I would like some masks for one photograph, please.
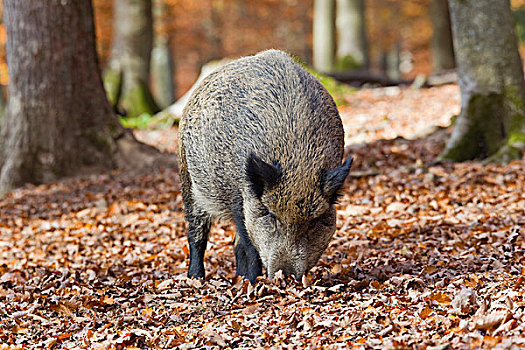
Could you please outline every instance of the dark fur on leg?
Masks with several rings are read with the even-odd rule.
[[[256,282],[256,278],[262,275],[262,262],[258,253],[254,246],[251,243],[244,225],[244,219],[240,216],[236,216],[235,220],[237,228],[237,231],[235,239],[235,254],[237,267],[236,272],[236,276],[242,276],[247,279],[253,284]]]
[[[203,260],[207,244],[208,237],[212,221],[210,216],[198,207],[195,203],[191,189],[191,179],[187,170],[185,154],[181,151],[180,158],[180,175],[182,183],[182,195],[184,204],[186,221],[188,221],[188,239],[190,254],[190,260],[188,272],[188,277],[200,278],[204,278],[205,272]]]
[[[190,260],[188,274],[189,277],[200,278],[204,278],[205,274],[204,264],[203,260],[207,244],[207,240],[211,225],[211,220],[205,216],[195,216],[186,214],[186,216],[189,223],[188,238],[190,254]]]

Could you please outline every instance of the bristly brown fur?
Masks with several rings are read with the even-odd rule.
[[[279,269],[299,277],[312,267],[328,244],[335,229],[335,210],[330,200],[333,193],[324,193],[324,188],[332,187],[337,192],[350,168],[341,166],[344,141],[343,127],[333,99],[319,81],[299,66],[285,52],[271,50],[234,61],[208,76],[195,91],[187,105],[180,123],[179,148],[183,197],[190,228],[188,235],[190,246],[202,246],[202,240],[207,239],[206,224],[213,216],[235,221],[238,231],[236,241],[237,272],[253,281],[262,270],[261,261],[265,265],[270,276]],[[202,261],[196,262],[203,253],[195,247],[195,255],[190,258],[190,276],[203,277]],[[322,185],[323,175],[330,170],[337,182]]]

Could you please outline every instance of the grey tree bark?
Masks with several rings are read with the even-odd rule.
[[[224,56],[223,42],[221,33],[222,25],[221,21],[223,15],[222,13],[225,7],[225,0],[212,0],[210,6],[210,10],[202,21],[202,25],[209,50],[206,50],[209,52],[204,59],[204,64],[210,61],[222,59]]]
[[[92,5],[90,0],[5,0],[3,4],[7,39],[6,49],[10,81],[8,106],[0,137],[0,194],[27,182],[36,183],[48,182],[61,177],[120,167],[135,169],[161,165],[174,165],[174,161],[160,154],[153,148],[137,142],[130,132],[121,127],[106,98],[98,67],[98,60],[96,55]]]
[[[6,109],[7,102],[6,99],[4,92],[5,90],[5,86],[1,86],[0,84],[0,131],[2,128],[2,124],[3,122]]]
[[[114,30],[111,56],[104,74],[104,83],[110,103],[128,117],[135,117],[144,113],[153,114],[159,110],[154,100],[149,87],[150,79],[150,62],[153,45],[153,31],[152,0],[115,0],[114,5],[113,30]]]
[[[366,26],[365,5],[364,0],[337,0],[336,18],[337,38],[336,65],[339,71],[352,70],[367,68],[369,63],[368,52],[368,47],[366,31]]]
[[[334,22],[335,6],[335,0],[314,0],[314,7],[313,32],[313,65],[316,70],[325,73],[333,71],[335,48]]]
[[[513,17],[512,17],[509,0],[449,0],[451,14],[454,44],[461,96],[461,111],[452,134],[440,158],[458,161],[490,157],[489,160],[504,161],[520,157],[525,147],[525,85],[521,60],[519,55]]]
[[[169,14],[165,0],[153,0],[153,8],[155,28],[154,43],[153,49],[151,55],[151,91],[156,102],[159,108],[166,108],[174,102],[175,93],[174,70],[174,63],[170,48],[170,37],[168,33],[168,29],[166,23],[166,19]]]
[[[455,66],[454,52],[449,8],[447,0],[432,0],[430,10],[430,15],[433,27],[432,48],[433,69],[434,73],[439,73],[448,70],[453,69]]]

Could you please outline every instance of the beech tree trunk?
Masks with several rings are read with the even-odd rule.
[[[153,0],[153,8],[155,28],[154,45],[151,55],[151,91],[159,108],[166,108],[174,102],[175,94],[174,69],[174,63],[169,44],[170,38],[166,22],[169,14],[165,0]]]
[[[314,0],[313,38],[313,65],[316,70],[327,74],[333,70],[335,49],[334,21],[335,7],[334,0]]]
[[[430,15],[433,27],[432,48],[433,69],[434,73],[439,73],[448,70],[455,68],[454,50],[453,48],[452,33],[449,8],[447,0],[432,0],[430,11]]]
[[[224,56],[223,42],[221,32],[223,26],[221,22],[225,5],[225,0],[211,0],[208,13],[202,18],[202,27],[204,31],[208,52],[204,60],[204,64],[215,60],[221,60]]]
[[[3,122],[6,109],[7,102],[4,94],[5,88],[5,86],[0,85],[0,131],[2,128],[2,124]]]
[[[144,113],[153,114],[159,110],[154,100],[149,87],[151,53],[153,46],[153,31],[152,0],[115,0],[113,22],[114,32],[111,57],[104,73],[104,83],[110,103],[119,111],[129,117],[135,117]]]
[[[3,4],[7,37],[6,50],[10,81],[8,106],[0,137],[0,194],[27,182],[38,183],[51,181],[61,177],[119,167],[134,168],[162,165],[174,165],[172,160],[160,155],[154,148],[137,142],[130,132],[121,127],[106,98],[100,76],[96,54],[92,6],[90,0],[5,0]]]
[[[338,70],[343,71],[355,70],[368,68],[369,61],[367,52],[368,48],[366,32],[366,28],[365,5],[364,0],[337,0],[336,22],[337,32],[337,54],[336,63]]]
[[[490,157],[496,161],[507,161],[513,158],[521,157],[521,153],[525,147],[525,86],[521,60],[519,55],[514,25],[509,0],[449,0],[451,14],[455,53],[461,92],[461,111],[450,139],[447,144],[441,158],[459,161]]]

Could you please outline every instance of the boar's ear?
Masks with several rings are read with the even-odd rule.
[[[257,197],[261,197],[264,191],[266,191],[270,189],[276,185],[281,175],[280,169],[275,166],[269,164],[265,162],[255,155],[256,154],[251,153],[248,157],[246,167],[246,174],[251,187],[255,193]]]
[[[328,198],[330,203],[335,203],[337,200],[339,190],[343,184],[349,172],[353,162],[353,157],[348,157],[341,166],[334,169],[330,170],[324,172],[322,178],[322,183],[321,183],[323,194]]]

